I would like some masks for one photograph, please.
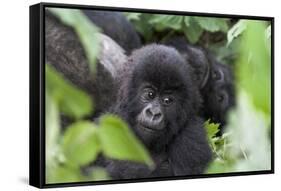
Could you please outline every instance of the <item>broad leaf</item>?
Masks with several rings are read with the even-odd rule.
[[[75,123],[68,127],[63,137],[62,147],[66,158],[69,161],[71,161],[72,165],[76,165],[80,166],[85,165],[95,160],[101,148],[100,147],[97,131],[97,130],[94,124],[90,122],[84,121],[79,122]]]
[[[244,34],[242,38],[241,51],[241,57],[236,65],[238,80],[241,85],[240,87],[244,89],[250,96],[255,106],[265,112],[265,114],[270,115],[271,111],[271,56],[268,47],[266,37],[266,21],[247,21],[247,29]]]
[[[124,122],[117,117],[110,115],[105,115],[100,120],[100,124],[99,135],[102,147],[104,153],[106,157],[123,160],[129,160],[144,163],[152,167],[153,162],[145,148]]]
[[[55,99],[56,103],[58,103],[59,107],[60,110],[68,116],[75,118],[81,118],[91,113],[93,106],[91,99],[87,94],[75,87],[67,81],[54,69],[50,65],[46,64],[45,67],[46,71],[46,84],[47,90],[50,94],[51,97]]]
[[[211,123],[210,120],[210,119],[206,121],[204,125],[207,132],[208,139],[211,140],[214,136],[215,138],[215,135],[219,132],[219,128],[220,124],[216,123]]]
[[[185,31],[183,31],[185,35],[189,41],[190,42],[193,44],[197,42],[200,38],[203,32],[203,30],[193,18],[190,18],[189,22],[189,26],[185,25],[183,29]]]

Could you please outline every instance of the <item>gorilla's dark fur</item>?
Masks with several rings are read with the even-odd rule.
[[[161,45],[149,45],[133,52],[126,65],[126,69],[120,81],[122,85],[118,97],[119,103],[114,110],[114,112],[128,122],[134,132],[147,147],[156,164],[156,168],[152,171],[145,166],[130,162],[118,161],[110,161],[106,166],[111,175],[115,179],[142,178],[151,177],[172,176],[198,174],[202,173],[211,158],[211,151],[207,142],[205,131],[203,127],[203,121],[197,115],[200,106],[201,100],[198,87],[194,85],[192,68],[186,62],[178,52],[173,48]]]
[[[101,28],[103,33],[110,37],[129,53],[133,50],[140,47],[141,46],[141,42],[139,37],[134,27],[127,19],[123,14],[119,12],[109,11],[88,10],[84,10],[85,15],[87,15],[90,20],[97,26]]]
[[[214,122],[221,124],[221,128],[223,128],[226,122],[227,111],[235,104],[235,100],[234,79],[232,70],[229,65],[222,64],[216,60],[212,54],[206,50],[196,46],[191,45],[186,41],[185,37],[178,36],[170,39],[164,43],[166,44],[175,47],[184,57],[190,64],[193,68],[196,76],[195,78],[200,89],[201,94],[203,98],[203,102],[202,107],[200,111],[201,115],[205,119],[210,119]]]

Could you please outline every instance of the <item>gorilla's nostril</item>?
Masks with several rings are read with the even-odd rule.
[[[152,118],[153,116],[153,115],[152,111],[148,108],[145,112],[147,116],[147,117]]]
[[[153,120],[161,120],[162,116],[162,114],[160,113],[158,113],[153,116]]]

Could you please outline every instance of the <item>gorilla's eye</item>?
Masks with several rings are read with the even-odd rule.
[[[169,97],[164,97],[163,100],[162,100],[164,105],[169,105],[174,101],[173,98]]]
[[[155,97],[155,92],[151,90],[147,92],[147,97],[150,99],[154,99]]]
[[[149,93],[148,91],[148,96],[151,100],[152,99],[155,97],[155,93],[151,91]]]

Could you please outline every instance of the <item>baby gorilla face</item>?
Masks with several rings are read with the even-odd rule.
[[[129,79],[127,100],[128,116],[128,120],[136,133],[146,145],[160,145],[169,141],[172,136],[178,133],[179,130],[190,116],[194,115],[197,111],[200,104],[198,103],[200,98],[197,87],[192,81],[191,72],[181,55],[174,49],[169,47],[158,45],[151,45],[134,52],[130,60],[133,63],[129,63],[132,68]]]
[[[165,118],[165,112],[169,107],[173,107],[173,106],[175,99],[174,95],[173,95],[172,91],[167,91],[162,94],[158,90],[157,88],[152,85],[149,85],[149,84],[140,89],[141,93],[141,94],[139,98],[140,104],[144,106],[142,110],[137,117],[137,122],[139,125],[139,127],[150,133],[153,133],[165,130],[166,123]]]
[[[135,129],[144,142],[151,143],[160,138],[163,139],[163,136],[167,134],[171,128],[169,125],[169,115],[176,115],[176,109],[181,110],[180,106],[178,104],[177,100],[177,96],[175,90],[171,90],[167,89],[163,91],[151,84],[147,83],[140,87],[139,92],[140,92],[137,99],[138,100],[138,104],[142,109],[138,113],[136,117],[136,124]]]

